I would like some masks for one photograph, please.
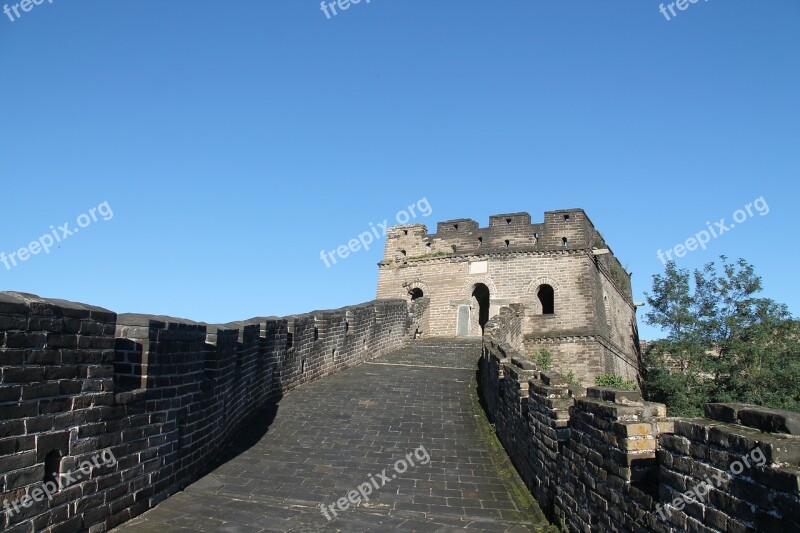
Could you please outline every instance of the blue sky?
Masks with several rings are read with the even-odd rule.
[[[37,6],[14,21],[0,17],[0,177],[2,184],[0,251],[10,253],[98,205],[107,201],[114,218],[95,222],[56,246],[7,271],[0,263],[0,288],[87,302],[122,312],[151,312],[213,322],[331,308],[373,299],[382,245],[354,254],[328,270],[318,257],[424,197],[433,211],[422,223],[468,216],[486,225],[490,214],[528,210],[537,221],[545,210],[583,207],[633,276],[635,299],[643,300],[653,274],[663,270],[655,251],[668,249],[763,195],[770,214],[756,215],[678,262],[694,269],[721,254],[748,259],[764,278],[765,294],[800,310],[795,271],[800,125],[800,4],[794,0],[698,2],[667,22],[655,1],[538,0],[497,2],[365,0],[328,20],[315,0],[118,2],[56,0]],[[642,324],[643,338],[654,338],[658,332]]]

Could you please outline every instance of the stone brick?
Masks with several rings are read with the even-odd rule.
[[[793,435],[800,435],[800,413],[782,410],[770,409],[753,406],[741,408],[738,413],[738,419],[742,424],[762,431],[776,433],[787,433]]]
[[[528,213],[492,216],[488,227],[480,228],[477,222],[467,219],[439,222],[436,234],[429,234],[426,225],[416,224],[393,227],[388,230],[383,261],[379,265],[378,298],[401,298],[410,301],[422,294],[431,298],[419,322],[425,335],[449,337],[459,334],[476,337],[482,334],[481,320],[491,319],[485,327],[486,332],[503,331],[503,340],[519,352],[531,354],[543,347],[551,352],[554,371],[573,372],[583,381],[591,383],[599,372],[614,372],[633,379],[638,373],[637,346],[631,341],[630,324],[636,321],[629,276],[613,254],[594,255],[592,251],[602,238],[582,209],[545,212],[543,223],[532,223]],[[554,314],[548,314],[538,295],[542,287],[554,290]],[[494,319],[506,321],[503,312],[524,317],[519,327],[498,327]],[[488,292],[489,301],[482,303],[475,294],[476,287]],[[458,329],[459,313],[463,313],[462,329]]]
[[[283,319],[258,319],[214,329],[214,338],[207,343],[207,326],[186,320],[140,315],[121,316],[95,307],[13,293],[0,293],[0,362],[0,452],[0,491],[16,491],[43,480],[46,457],[55,450],[61,454],[61,470],[73,468],[106,448],[114,449],[117,466],[94,469],[91,478],[58,493],[52,508],[30,508],[20,517],[47,531],[99,530],[142,512],[191,481],[234,438],[250,416],[269,401],[304,383],[352,366],[404,344],[413,318],[405,302],[388,300]],[[290,327],[295,336],[291,348],[286,343]],[[65,512],[68,504],[79,512],[75,517]],[[13,317],[3,316],[3,310],[16,313]],[[316,339],[309,338],[314,323]],[[116,389],[123,383],[134,387]],[[114,338],[129,333],[131,338]]]

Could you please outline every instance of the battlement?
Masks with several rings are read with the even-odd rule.
[[[426,225],[418,224],[391,227],[387,234],[383,264],[448,255],[479,255],[520,252],[536,252],[591,249],[603,240],[582,208],[544,212],[544,222],[532,224],[530,214],[523,212],[494,215],[490,217],[488,226],[483,228],[474,220],[467,218],[442,221],[437,224],[437,232],[429,236]]]
[[[507,309],[490,322],[491,336],[485,337],[479,372],[480,388],[487,413],[515,467],[541,507],[554,522],[562,522],[571,531],[748,531],[799,530],[800,520],[800,414],[740,404],[709,404],[702,419],[668,418],[665,405],[644,401],[640,392],[570,385],[562,375],[541,369],[516,348],[522,317],[518,309]]]
[[[425,330],[431,298],[380,300],[343,308],[283,317],[263,317],[225,324],[207,324],[162,315],[120,314],[94,306],[20,293],[0,293],[0,501],[28,503],[15,512],[0,508],[0,529],[14,533],[36,530],[104,532],[148,510],[199,477],[252,418],[291,389],[401,347],[410,334]],[[558,372],[542,372],[526,354],[526,304],[505,305],[487,324],[478,376],[487,409],[508,452],[530,490],[553,518],[564,518],[573,530],[737,531],[800,527],[800,414],[745,405],[712,404],[702,419],[668,419],[663,405],[644,401],[638,392],[570,385]],[[104,450],[117,459],[60,491],[52,501],[29,499],[50,475],[72,471]],[[705,483],[707,499],[677,505],[685,491]],[[712,488],[708,480],[729,468],[734,475]],[[582,359],[590,359],[593,346],[582,347]],[[739,473],[732,466],[735,462],[745,462]]]
[[[36,531],[106,531],[150,508],[196,479],[261,408],[299,385],[339,371],[402,345],[415,320],[404,300],[382,300],[339,309],[286,317],[257,318],[228,324],[212,325],[162,315],[120,314],[93,306],[21,293],[0,293],[0,501],[18,501],[45,482],[48,467],[64,472],[106,449],[118,460],[116,466],[98,471],[60,493],[53,503],[42,500],[14,514],[0,508],[0,529],[16,533]]]

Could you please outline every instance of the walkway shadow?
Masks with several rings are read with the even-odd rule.
[[[202,470],[196,479],[200,479],[244,453],[257,444],[268,432],[277,416],[282,394],[264,403],[265,405],[243,422],[241,429],[232,435],[227,446],[220,452],[219,456]]]

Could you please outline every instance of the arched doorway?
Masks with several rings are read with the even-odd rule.
[[[482,335],[485,325],[489,322],[490,302],[490,292],[488,287],[482,283],[477,283],[474,287],[472,294],[472,305],[479,330],[475,333]]]
[[[429,330],[431,294],[426,284],[420,280],[408,284],[404,284],[403,287],[407,292],[406,296],[407,298],[409,313],[412,318],[412,322],[410,331],[414,339],[425,336]]]

